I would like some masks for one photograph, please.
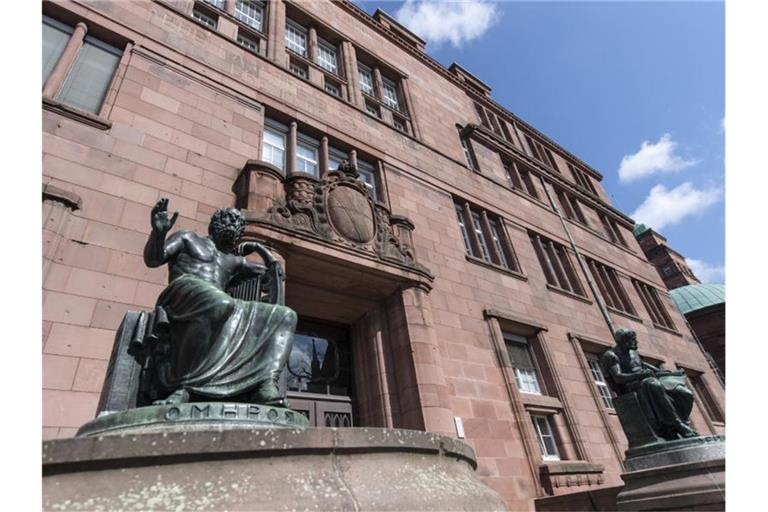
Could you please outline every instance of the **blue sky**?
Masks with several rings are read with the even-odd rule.
[[[491,86],[495,99],[605,175],[603,184],[616,207],[667,236],[669,244],[689,259],[695,273],[704,281],[724,282],[724,85],[725,81],[724,6],[722,2],[572,2],[466,0],[459,2],[427,0],[356,2],[370,14],[380,7],[428,41],[427,52],[446,66],[456,61]]]

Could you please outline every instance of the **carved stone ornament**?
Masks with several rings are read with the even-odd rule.
[[[414,224],[405,217],[393,215],[385,205],[375,202],[364,184],[357,179],[357,168],[347,163],[319,178],[305,173],[296,173],[286,177],[279,176],[285,195],[270,198],[269,205],[259,202],[252,203],[256,210],[252,209],[247,197],[261,197],[252,190],[262,173],[269,172],[271,177],[275,174],[261,162],[249,161],[234,188],[239,197],[238,206],[250,210],[249,219],[262,224],[269,224],[301,232],[308,235],[361,251],[375,254],[379,259],[407,266],[416,271],[431,277],[431,273],[416,261],[411,239]]]

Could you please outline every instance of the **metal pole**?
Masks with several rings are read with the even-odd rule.
[[[580,268],[586,279],[593,296],[604,319],[610,331],[610,338],[612,341],[615,331],[615,326],[612,320],[605,304],[601,296],[598,292],[579,250],[571,234],[564,217],[555,202],[544,180],[543,176],[539,176],[540,181],[550,203],[553,209],[558,216],[569,241],[571,247],[575,254]]]

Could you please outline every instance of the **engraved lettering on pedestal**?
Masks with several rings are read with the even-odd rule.
[[[248,419],[252,419],[253,420],[258,419],[260,413],[260,409],[258,406],[254,405],[250,405],[248,406],[247,415]]]
[[[205,407],[201,407],[196,405],[192,405],[191,414],[191,418],[206,418],[210,417],[210,405],[206,405]]]
[[[274,409],[270,409],[267,414],[268,419],[272,421],[278,420],[277,419],[279,415],[278,412]]]
[[[165,414],[165,419],[169,420],[173,420],[177,419],[180,415],[180,409],[177,407],[171,407]]]
[[[238,417],[238,406],[233,404],[223,404],[221,410],[221,416],[225,418],[233,419]]]

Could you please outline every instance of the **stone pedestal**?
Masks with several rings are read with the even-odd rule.
[[[48,510],[226,510],[234,511],[285,510],[505,510],[504,501],[476,478],[474,453],[467,445],[445,436],[416,431],[371,428],[325,429],[219,429],[174,432],[128,433],[48,441],[43,444],[43,509]]]
[[[725,440],[723,436],[707,436],[675,441],[659,443],[628,451],[625,466],[627,472],[622,475],[625,485],[617,497],[617,509],[624,511],[673,510],[725,510]]]

